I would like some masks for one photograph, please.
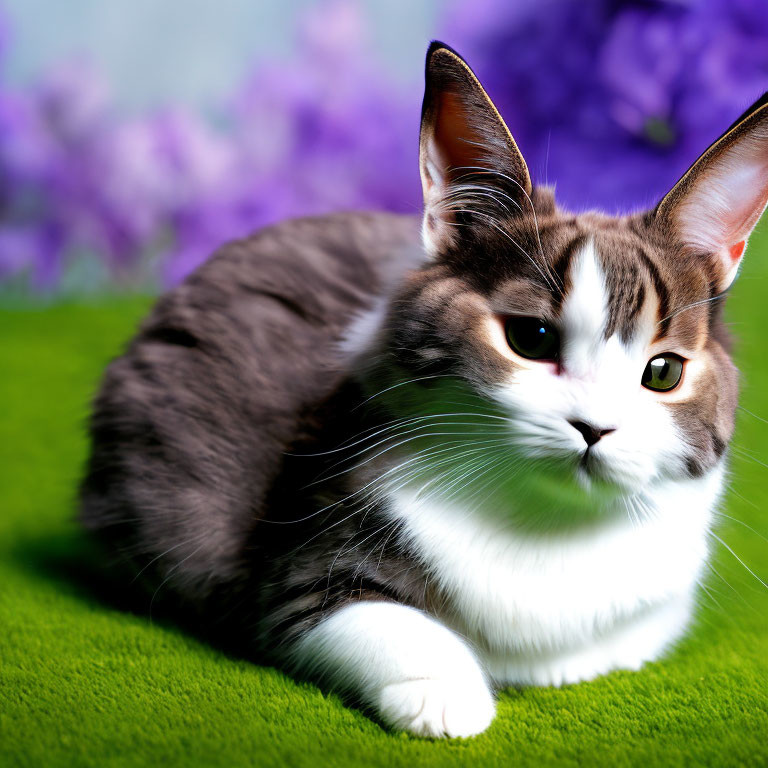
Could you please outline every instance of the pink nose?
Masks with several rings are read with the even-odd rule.
[[[615,431],[615,427],[607,428],[599,428],[580,420],[569,420],[569,422],[582,436],[589,448],[596,443],[604,436]]]

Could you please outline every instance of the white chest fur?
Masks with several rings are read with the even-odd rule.
[[[436,613],[439,619],[469,639],[496,684],[559,684],[593,677],[615,668],[635,668],[660,654],[683,633],[690,619],[693,593],[708,555],[708,534],[724,474],[720,467],[703,478],[659,486],[644,500],[649,510],[639,522],[623,518],[601,528],[567,535],[520,535],[504,525],[431,496],[420,498],[417,490],[405,488],[390,495],[391,514],[404,522],[405,533],[420,555],[442,600]]]

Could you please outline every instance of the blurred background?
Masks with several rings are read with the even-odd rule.
[[[479,74],[517,138],[537,182],[556,185],[561,204],[576,210],[596,206],[614,213],[652,205],[711,141],[768,86],[768,9],[764,0],[431,0],[258,0],[100,1],[1,0],[0,7],[0,298],[24,296],[53,297],[120,291],[151,291],[176,283],[224,241],[288,216],[344,209],[420,210],[417,143],[424,52],[431,37],[443,39],[461,52]]]

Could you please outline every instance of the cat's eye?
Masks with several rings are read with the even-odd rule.
[[[683,372],[683,360],[675,354],[664,354],[653,358],[649,361],[642,375],[641,382],[644,387],[656,391],[668,391],[674,389],[681,380]]]
[[[551,325],[537,318],[529,317],[509,317],[506,321],[506,336],[508,344],[516,353],[525,358],[536,360],[555,360],[559,357],[560,345],[559,333]]]

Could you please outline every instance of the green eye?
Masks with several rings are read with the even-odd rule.
[[[666,354],[654,358],[649,361],[642,375],[641,382],[644,387],[656,391],[668,391],[674,389],[679,383],[682,377],[683,369],[683,360],[674,354]]]
[[[537,360],[556,360],[559,354],[560,344],[559,335],[553,327],[540,319],[529,317],[509,317],[506,322],[506,335],[509,346],[517,353],[525,358]]]

